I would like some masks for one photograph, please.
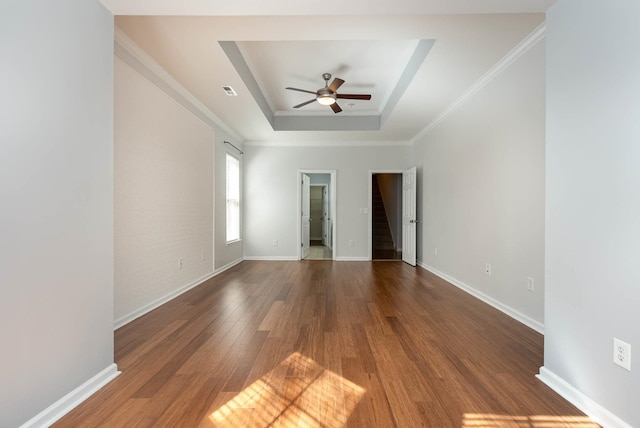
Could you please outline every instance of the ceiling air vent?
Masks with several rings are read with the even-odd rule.
[[[233,88],[229,86],[223,86],[223,88],[225,92],[228,96],[237,96],[237,94]]]

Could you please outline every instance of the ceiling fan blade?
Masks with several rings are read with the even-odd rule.
[[[287,87],[284,89],[291,90],[302,92],[313,94],[315,95],[316,93],[315,91],[311,91],[297,88],[289,87]]]
[[[338,104],[336,103],[332,104],[330,106],[334,112],[334,113],[338,113],[342,111],[342,110]]]
[[[337,98],[342,99],[366,100],[370,100],[372,95],[368,94],[336,94]]]
[[[314,99],[312,99],[303,103],[293,106],[293,108],[299,108],[312,103],[316,101],[315,97]]]
[[[345,81],[339,78],[334,78],[334,79],[328,87],[331,91],[335,93],[341,85],[345,83]]]

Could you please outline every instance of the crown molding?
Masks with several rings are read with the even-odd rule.
[[[447,107],[425,127],[411,139],[411,144],[413,144],[425,136],[447,118],[451,114],[463,105],[475,95],[480,90],[498,76],[519,58],[527,52],[545,37],[545,24],[544,22],[537,27],[472,85],[457,99]]]
[[[295,141],[269,141],[265,142],[255,141],[246,141],[243,146],[244,148],[249,147],[387,147],[391,146],[395,147],[402,146],[410,146],[411,142],[407,140],[402,141],[307,141],[303,142]]]
[[[241,142],[244,142],[243,138],[225,124],[201,102],[175,79],[159,64],[127,35],[119,28],[115,26],[114,37],[114,51],[115,55],[137,71],[173,99],[201,120],[212,128],[220,128],[234,139]]]

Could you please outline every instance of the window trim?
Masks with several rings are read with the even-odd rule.
[[[241,213],[241,188],[240,159],[227,151],[225,159],[225,240],[226,246],[242,240]],[[229,197],[230,189],[230,159],[233,159],[235,164],[237,173],[237,199],[233,199]],[[237,207],[236,211],[237,217],[236,221],[237,223],[237,236],[229,240],[230,220],[230,202],[235,202]]]

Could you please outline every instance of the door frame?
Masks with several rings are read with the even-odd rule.
[[[337,174],[336,170],[324,170],[300,169],[297,173],[297,182],[296,215],[296,234],[298,243],[302,242],[302,228],[301,211],[302,199],[301,195],[302,189],[302,174],[330,174],[330,183],[329,187],[330,191],[329,199],[330,203],[330,214],[333,226],[331,235],[332,249],[332,260],[337,260],[337,247],[335,243],[337,242],[337,209],[336,205],[337,197]],[[302,249],[300,245],[297,245],[297,260],[302,260]]]
[[[373,217],[372,185],[373,175],[378,174],[397,174],[402,175],[405,170],[401,169],[394,169],[392,170],[369,170],[368,173],[368,236],[368,260],[371,261],[373,260],[373,244],[372,239]]]

